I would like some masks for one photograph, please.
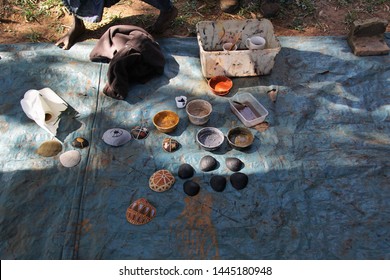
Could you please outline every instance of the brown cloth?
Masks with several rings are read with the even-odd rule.
[[[129,25],[117,25],[109,28],[99,40],[90,54],[90,60],[94,62],[109,62],[109,66],[107,75],[108,81],[102,91],[109,96],[118,99],[122,99],[126,98],[130,82],[136,82],[145,83],[154,75],[163,73],[165,64],[165,59],[159,45],[149,33],[140,27]]]

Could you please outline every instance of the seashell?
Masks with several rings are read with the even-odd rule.
[[[248,176],[245,174],[240,172],[236,172],[230,176],[230,181],[233,187],[238,190],[244,189],[247,186],[248,182]]]
[[[155,207],[150,204],[145,198],[141,198],[131,203],[131,204],[127,209],[126,214],[126,218],[129,223],[136,225],[143,225],[151,221],[156,215],[156,211]]]
[[[171,188],[174,183],[175,183],[175,179],[171,172],[167,170],[158,170],[150,177],[149,182],[149,187],[153,190],[157,192],[162,192],[166,191]]]
[[[64,167],[68,167],[68,168],[76,166],[80,162],[81,158],[81,155],[79,151],[75,150],[70,150],[72,151],[68,151],[60,155],[59,159],[61,163]]]
[[[225,162],[228,169],[234,172],[240,171],[241,170],[243,166],[243,162],[239,159],[234,157],[228,157]]]
[[[209,155],[205,155],[200,161],[200,169],[205,172],[213,170],[217,167],[217,160],[213,157]]]
[[[194,196],[198,194],[200,190],[200,187],[198,183],[188,180],[190,181],[186,181],[183,185],[183,189],[185,193],[189,196]]]
[[[180,143],[174,139],[170,138],[165,138],[163,141],[162,146],[164,150],[168,152],[173,152],[180,148]]]
[[[210,182],[210,184],[214,191],[221,192],[225,189],[226,185],[226,178],[224,176],[218,175],[214,175],[216,176],[211,177]]]
[[[89,142],[85,139],[81,137],[79,137],[75,138],[72,142],[72,146],[76,148],[80,148],[81,149],[89,146]]]
[[[130,132],[132,137],[138,140],[141,140],[146,138],[149,134],[149,132],[147,128],[145,127],[135,126]]]
[[[123,129],[119,128],[113,128],[108,130],[104,133],[102,138],[105,143],[112,146],[121,146],[125,144],[130,141],[131,137],[131,134],[127,131]]]
[[[194,168],[189,164],[185,163],[181,165],[180,166],[178,172],[178,176],[182,179],[186,179],[191,178],[194,174]]]
[[[47,157],[51,157],[56,155],[60,152],[62,151],[62,144],[58,141],[54,140],[51,140],[43,142],[37,150],[36,153],[42,156]]]

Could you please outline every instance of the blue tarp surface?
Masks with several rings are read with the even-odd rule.
[[[131,85],[127,99],[119,101],[102,94],[108,65],[90,62],[88,56],[96,42],[79,43],[67,52],[49,44],[0,45],[0,171],[0,259],[390,259],[390,56],[358,57],[352,54],[345,37],[279,37],[282,47],[270,75],[246,78],[233,78],[234,86],[229,95],[223,97],[212,94],[202,74],[196,38],[161,39],[160,43],[167,60],[164,74],[154,78],[146,84]],[[184,110],[175,108],[174,96],[185,95],[189,99],[202,98],[213,104],[213,112],[207,125],[219,128],[225,135],[231,127],[244,126],[230,110],[228,99],[241,92],[249,92],[268,109],[268,129],[251,128],[256,140],[246,152],[233,149],[225,142],[219,150],[211,152],[201,149],[194,140],[200,127],[190,124]],[[89,139],[90,147],[80,150],[83,159],[77,166],[70,168],[62,167],[58,156],[44,158],[36,153],[37,147],[53,137],[24,114],[19,102],[27,90],[49,87],[79,112],[80,127],[64,136],[62,152],[72,150],[71,141],[79,136]],[[132,140],[123,146],[114,148],[104,143],[101,138],[106,129],[118,127],[128,130],[141,123],[150,129],[150,136],[143,140]],[[136,226],[126,222],[126,210],[130,203],[142,196],[157,208],[157,215],[148,225]],[[171,134],[160,133],[152,125],[152,115],[163,109],[175,110],[181,118],[178,128]],[[225,167],[226,157],[237,157],[246,164],[241,171],[249,176],[248,186],[240,191],[233,188],[229,179],[232,172]],[[176,183],[168,192],[158,193],[149,189],[149,177],[158,169],[168,169],[176,176]],[[193,180],[199,183],[201,190],[197,196],[189,197],[183,191],[183,181],[176,174],[181,163],[190,163],[195,169]],[[210,172],[200,171],[199,162],[204,155],[212,155],[219,163],[218,168]],[[209,183],[211,175],[223,175],[229,180],[223,192],[214,192]],[[181,148],[173,153],[163,152],[161,144],[164,137],[171,137],[181,142]],[[267,90],[278,87],[276,103],[269,98]]]

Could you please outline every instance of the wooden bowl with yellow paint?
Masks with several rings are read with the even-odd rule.
[[[167,133],[174,131],[178,125],[179,121],[179,116],[175,112],[168,110],[164,110],[155,114],[153,118],[153,123],[158,130],[162,132]]]

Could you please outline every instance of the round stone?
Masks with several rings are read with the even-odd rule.
[[[113,128],[108,130],[104,133],[102,138],[105,143],[112,146],[121,146],[125,144],[131,140],[131,134],[127,131],[123,129],[119,128]]]
[[[175,179],[171,172],[163,169],[164,170],[159,170],[157,171],[150,177],[149,182],[149,187],[154,191],[159,192],[163,192],[169,190],[175,182]]]
[[[194,196],[198,194],[200,190],[200,187],[198,183],[188,180],[190,181],[186,181],[183,185],[183,189],[185,193],[189,196]]]
[[[178,176],[182,179],[186,179],[191,178],[194,174],[194,168],[189,164],[185,163],[181,165],[180,166],[178,170]]]
[[[72,146],[76,148],[80,148],[81,149],[89,146],[89,142],[85,139],[81,137],[79,137],[75,138],[72,142]]]
[[[230,177],[230,181],[233,187],[238,190],[244,189],[247,186],[248,182],[248,177],[246,174],[239,172],[235,172],[237,173],[233,173]]]
[[[144,198],[140,198],[132,203],[127,209],[126,214],[126,218],[129,223],[136,225],[143,225],[149,222],[154,218],[156,214],[156,210],[154,206],[153,206]]]
[[[179,142],[174,139],[170,138],[165,138],[162,145],[163,149],[167,152],[173,152],[179,149],[180,144],[179,143]]]
[[[234,157],[230,157],[226,159],[226,165],[228,169],[234,172],[240,171],[241,170],[243,166],[243,162],[239,159]]]
[[[216,168],[218,163],[216,159],[213,157],[209,155],[205,155],[200,161],[200,169],[205,172],[207,172],[215,169]]]
[[[59,159],[61,163],[64,167],[68,167],[68,168],[76,166],[80,162],[81,158],[81,155],[79,151],[75,150],[70,150],[72,151],[68,151],[60,155]]]
[[[58,141],[54,140],[51,140],[43,142],[37,150],[36,153],[42,156],[47,157],[51,157],[56,155],[62,151],[62,144]]]
[[[214,175],[216,176],[211,177],[210,182],[210,184],[214,191],[218,192],[222,192],[225,189],[226,185],[226,178],[224,176],[218,175]]]
[[[149,132],[147,128],[146,127],[136,126],[130,131],[131,135],[134,139],[141,140],[146,138],[149,134]]]

